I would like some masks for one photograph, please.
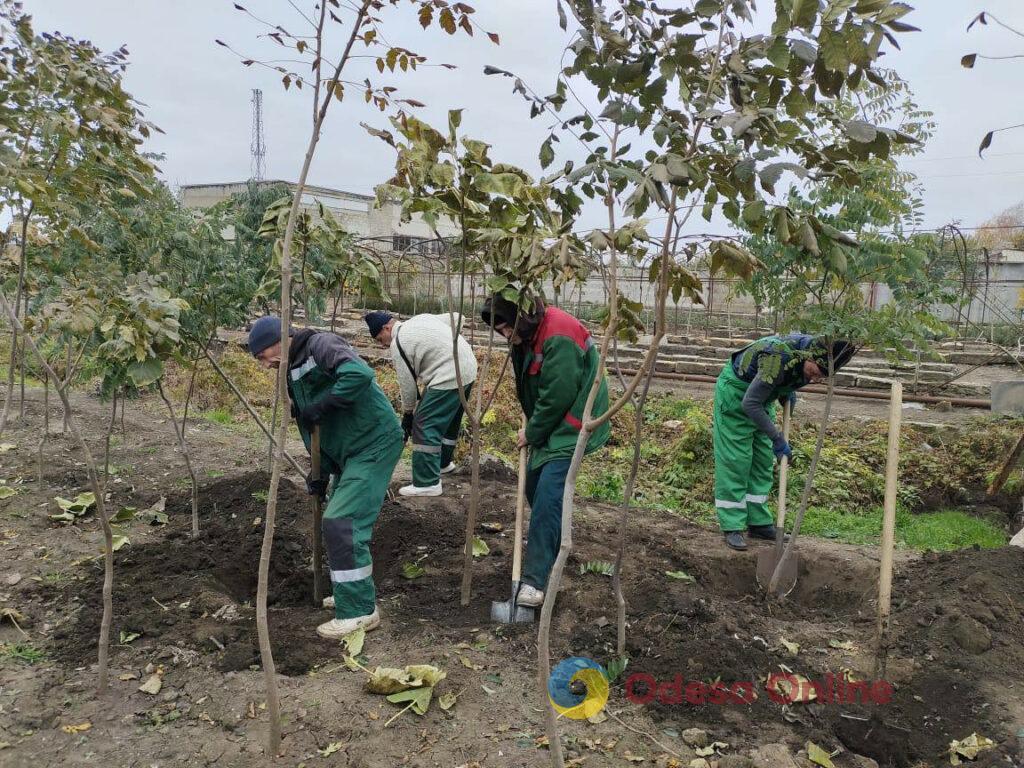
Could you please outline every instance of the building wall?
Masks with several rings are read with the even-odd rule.
[[[433,239],[433,232],[418,214],[409,222],[400,222],[400,206],[389,202],[378,208],[374,197],[324,187],[308,186],[303,194],[302,207],[316,216],[319,202],[323,204],[349,232],[361,237],[378,237],[386,240],[400,234],[412,238]],[[180,193],[183,206],[194,208],[208,208],[236,194],[244,193],[248,182],[183,186]],[[443,221],[438,224],[438,230],[443,237],[450,237],[458,234],[458,228],[451,222]],[[265,186],[284,184],[294,190],[295,184],[288,182],[269,180],[258,183]]]

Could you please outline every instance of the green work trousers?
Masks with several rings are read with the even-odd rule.
[[[728,363],[717,380],[714,399],[713,430],[715,505],[722,532],[741,531],[748,527],[773,524],[774,519],[766,504],[773,483],[774,455],[770,438],[759,430],[742,409],[742,401],[748,385],[736,376]],[[768,407],[769,414],[774,417],[775,403]]]
[[[427,388],[418,404],[414,414],[412,437],[412,466],[413,486],[428,487],[440,483],[440,470],[452,461],[461,427],[464,410],[457,389],[446,390]],[[465,396],[468,400],[472,384],[464,388]]]
[[[393,471],[400,457],[403,445],[399,434],[364,453],[349,457],[344,463],[323,515],[322,532],[330,570],[335,607],[335,619],[346,619],[372,614],[376,604],[376,592],[372,574],[372,560],[370,550],[373,528],[384,500]]]

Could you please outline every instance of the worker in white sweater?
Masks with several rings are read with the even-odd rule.
[[[463,415],[462,401],[459,395],[453,344],[452,318],[459,329],[462,319],[458,313],[420,314],[401,322],[387,312],[374,311],[364,317],[371,335],[379,345],[390,350],[400,387],[403,411],[402,426],[407,440],[412,436],[412,484],[399,489],[403,496],[439,496],[442,492],[441,475],[455,470],[453,459]],[[477,363],[470,344],[460,334],[457,338],[459,373],[467,399],[477,374]]]

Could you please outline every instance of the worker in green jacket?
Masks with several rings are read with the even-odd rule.
[[[589,331],[575,318],[558,308],[544,306],[539,299],[533,299],[532,311],[524,311],[498,294],[486,300],[482,312],[483,320],[509,341],[518,397],[527,420],[525,428],[519,431],[517,448],[530,447],[525,493],[532,509],[521,583],[515,601],[524,606],[537,606],[543,602],[547,582],[561,543],[562,501],[567,474],[582,425],[583,410],[599,367],[599,355]],[[585,451],[590,453],[607,443],[611,423],[606,421],[589,436]],[[603,378],[592,408],[592,417],[598,417],[607,411],[609,403],[607,383]]]
[[[717,380],[714,399],[713,442],[715,469],[715,506],[727,546],[744,551],[747,547],[743,532],[747,531],[753,539],[775,540],[776,532],[773,517],[766,504],[772,486],[774,461],[783,457],[792,458],[792,449],[774,421],[777,401],[795,403],[795,390],[826,378],[829,368],[829,349],[826,339],[801,334],[761,338],[734,353]],[[857,351],[849,341],[836,341],[831,344],[834,372],[844,366]]]
[[[310,450],[312,428],[320,426],[320,459],[323,478],[333,475],[336,481],[323,515],[322,530],[334,593],[323,602],[334,610],[335,618],[317,627],[319,636],[337,640],[360,628],[369,631],[380,625],[370,550],[373,529],[403,447],[403,433],[390,401],[378,385],[373,372],[346,340],[332,333],[303,329],[293,332],[288,353],[288,394],[306,449]],[[281,361],[280,318],[269,316],[258,319],[249,333],[249,350],[265,368],[279,368]],[[328,481],[307,479],[307,492],[327,497]]]

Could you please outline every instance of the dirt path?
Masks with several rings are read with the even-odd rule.
[[[766,603],[756,594],[753,552],[736,554],[723,547],[717,534],[671,515],[643,512],[632,521],[626,573],[630,665],[613,690],[603,722],[563,722],[567,751],[577,766],[687,766],[698,756],[683,732],[696,727],[722,746],[719,767],[809,765],[794,757],[809,739],[837,755],[836,766],[944,764],[947,743],[978,731],[1002,745],[976,765],[1000,765],[1024,723],[1024,552],[1009,548],[900,558],[895,590],[894,646],[887,679],[894,687],[891,704],[774,703],[764,680],[783,666],[812,680],[871,677],[876,558],[873,550],[808,539],[802,547],[799,589],[782,605]],[[153,403],[131,403],[127,413],[127,434],[113,449],[112,505],[144,508],[166,495],[167,526],[130,525],[131,544],[116,554],[114,640],[111,690],[98,701],[91,690],[99,607],[98,527],[91,519],[67,528],[48,521],[54,495],[73,496],[86,480],[67,441],[52,437],[45,454],[43,487],[36,485],[34,448],[41,419],[37,403],[30,403],[28,425],[17,425],[2,439],[18,446],[0,456],[2,475],[19,493],[0,503],[0,606],[20,610],[27,639],[9,623],[0,624],[0,643],[29,643],[46,656],[32,665],[6,657],[0,663],[0,762],[6,766],[249,766],[263,763],[262,691],[252,607],[263,508],[265,445],[213,424],[198,423],[188,431],[206,481],[201,496],[203,537],[189,540],[189,501],[171,429]],[[362,690],[365,675],[344,668],[340,646],[318,639],[313,630],[326,614],[310,604],[308,497],[284,483],[276,541],[270,615],[286,720],[282,765],[377,766],[544,766],[543,708],[535,689],[535,626],[493,626],[488,619],[490,600],[506,598],[510,552],[505,532],[479,531],[492,552],[476,562],[474,601],[464,610],[457,600],[467,477],[455,474],[440,498],[388,502],[377,526],[373,558],[385,623],[366,640],[365,666],[435,663],[449,673],[437,691],[459,694],[453,710],[403,715],[385,727],[398,707]],[[558,659],[579,654],[606,664],[615,654],[614,606],[608,577],[579,571],[582,563],[613,558],[616,509],[589,503],[580,509],[574,552],[557,610],[552,649]],[[752,684],[756,701],[723,705],[674,701],[675,675],[684,683]],[[491,466],[485,474],[483,521],[510,528],[515,480],[507,469]],[[105,405],[79,397],[88,432],[99,445],[108,416]],[[162,689],[155,697],[138,691],[141,680],[162,669]],[[427,572],[415,581],[401,578],[402,563],[418,560]],[[694,581],[670,578],[667,572],[686,572]],[[92,727],[78,733],[62,730],[88,722]]]

